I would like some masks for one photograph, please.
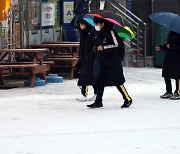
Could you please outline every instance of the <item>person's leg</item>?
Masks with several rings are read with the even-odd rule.
[[[94,94],[90,99],[89,97],[89,101],[95,101],[95,100],[97,96],[97,87],[95,86],[93,86]]]
[[[81,90],[81,94],[86,97],[87,97],[88,93],[88,86],[87,85],[83,85]]]
[[[96,101],[95,99],[95,104],[100,105],[102,105],[102,99],[104,91],[104,87],[102,86],[100,87],[99,88],[97,92]]]
[[[180,95],[180,79],[177,79],[175,80],[176,84],[176,89],[174,93],[178,93],[176,94]]]
[[[81,102],[84,102],[88,100],[87,96],[88,94],[88,86],[87,85],[83,85],[81,89],[81,94],[83,94],[76,98],[76,99]]]
[[[97,94],[97,86],[93,86],[94,94],[98,95]]]
[[[169,78],[164,78],[164,79],[166,86],[166,92],[170,93],[171,95],[172,93],[172,88],[171,79]]]
[[[176,87],[178,95],[180,96],[180,79],[177,79],[176,82],[177,82]]]
[[[164,98],[167,99],[173,96],[172,89],[171,79],[170,78],[166,78],[166,76],[164,79],[166,87],[166,93],[160,96],[160,98]]]
[[[119,85],[121,86],[116,86],[118,90],[119,90],[122,95],[124,100],[126,101],[130,101],[131,99],[131,98],[128,93],[125,87],[123,86],[125,85]]]
[[[93,104],[87,105],[87,107],[94,108],[96,108],[103,107],[102,100],[103,95],[104,91],[104,85],[102,84],[100,79],[98,79],[96,80],[97,90],[97,95],[94,103]]]
[[[127,91],[124,85],[119,85],[121,86],[116,86],[118,90],[119,90],[122,95],[124,100],[124,104],[120,107],[125,108],[126,108],[130,106],[132,104],[132,100]]]
[[[175,100],[179,100],[180,98],[180,79],[176,79],[176,89],[173,96],[171,97],[170,98],[170,99]]]

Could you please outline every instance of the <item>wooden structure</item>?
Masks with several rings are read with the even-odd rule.
[[[47,57],[46,57],[48,61],[53,61],[55,62],[53,66],[52,64],[51,70],[53,73],[55,69],[70,68],[70,74],[68,78],[71,79],[73,78],[73,68],[77,62],[78,60],[78,54],[79,46],[79,42],[46,42],[42,44],[36,44],[28,46],[31,48],[48,48],[49,50]],[[63,74],[65,73],[60,73]]]
[[[12,74],[28,74],[32,75],[31,82],[31,87],[34,87],[35,83],[35,78],[37,74],[41,74],[43,75],[43,79],[46,80],[46,72],[50,70],[50,64],[52,64],[52,62],[45,62],[43,61],[44,57],[44,53],[48,51],[48,49],[1,49],[0,52],[2,56],[0,58],[0,81],[2,85],[3,83],[3,75]],[[6,56],[11,53],[24,53],[28,61],[26,62],[5,62],[3,61]],[[24,71],[21,72],[16,70],[17,71],[13,70],[16,68],[17,69],[23,68],[24,70]],[[28,68],[28,71],[25,71],[27,70]]]

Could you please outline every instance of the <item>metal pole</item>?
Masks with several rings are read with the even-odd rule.
[[[137,27],[137,50],[140,50],[140,26],[138,22]],[[140,61],[139,53],[137,53],[137,58],[136,56],[137,60],[137,66],[139,66],[139,59]]]
[[[0,49],[2,49],[2,23],[0,21]]]
[[[147,58],[146,60],[147,54],[147,36],[146,27],[146,23],[144,23],[144,67],[146,67],[147,63]]]
[[[9,38],[8,41],[8,48],[11,49],[13,48],[13,22],[12,17],[13,19],[13,14],[12,7],[10,7],[9,14],[10,12],[10,16],[8,18],[8,32],[9,30],[8,35],[9,33],[8,38]]]
[[[154,24],[155,23],[151,22],[151,29],[152,27],[151,31],[152,35],[151,33],[151,39],[152,43],[151,41],[152,47],[151,51],[152,50],[153,53],[154,45],[155,45],[154,40],[155,36],[154,35],[154,31],[155,27],[154,29]],[[151,1],[151,8],[152,6],[151,10],[152,8],[152,13],[154,13],[154,9],[155,11],[154,6],[154,0]]]
[[[42,31],[43,33],[42,28],[42,15],[40,15],[40,32],[41,36],[40,34],[41,40],[41,44],[43,40],[42,35]],[[43,2],[41,0],[40,5],[41,10],[42,10],[42,6]]]
[[[19,15],[20,29],[20,48],[23,48],[24,44],[24,32],[23,21],[24,23],[23,16],[23,1],[21,0],[19,0]]]
[[[24,30],[25,34],[24,38],[25,40],[25,45],[27,46],[23,46],[26,48],[29,43],[29,0],[25,0],[25,2],[24,7],[25,5],[24,14],[24,22],[25,22],[24,26],[25,26]]]

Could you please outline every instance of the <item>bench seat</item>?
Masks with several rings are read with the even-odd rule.
[[[50,57],[52,58],[48,58],[48,60],[57,61],[77,61],[78,59],[79,58],[69,57]]]
[[[22,74],[31,74],[32,76],[31,83],[31,87],[34,87],[35,83],[35,78],[36,74],[41,74],[43,75],[43,79],[46,80],[46,71],[47,73],[50,69],[50,64],[45,64],[39,65],[41,64],[24,63],[7,63],[9,64],[4,63],[0,65],[0,80],[1,84],[4,84],[3,79],[2,80],[3,75],[8,75],[13,74],[11,75]],[[12,68],[10,69],[19,68],[29,68],[29,70],[27,71],[20,72],[14,71],[16,72],[12,71],[9,72],[5,71],[3,71],[8,69]]]
[[[4,69],[3,68],[5,69],[6,68],[32,68],[37,66],[39,64],[3,64],[5,65],[0,65],[0,69]]]

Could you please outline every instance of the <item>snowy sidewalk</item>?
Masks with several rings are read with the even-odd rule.
[[[76,80],[67,80],[63,83],[57,84],[48,84],[44,87],[26,88],[21,88],[6,90],[0,90],[0,154],[180,154],[180,101],[164,100],[158,97],[165,92],[165,87],[163,79],[161,76],[161,69],[149,68],[124,68],[124,72],[126,79],[125,87],[133,99],[133,105],[127,109],[121,109],[120,107],[123,103],[122,97],[115,87],[106,87],[103,99],[104,105],[104,109],[89,109],[85,106],[93,102],[77,102],[75,99],[80,93]],[[89,89],[90,96],[92,96],[92,89]]]

